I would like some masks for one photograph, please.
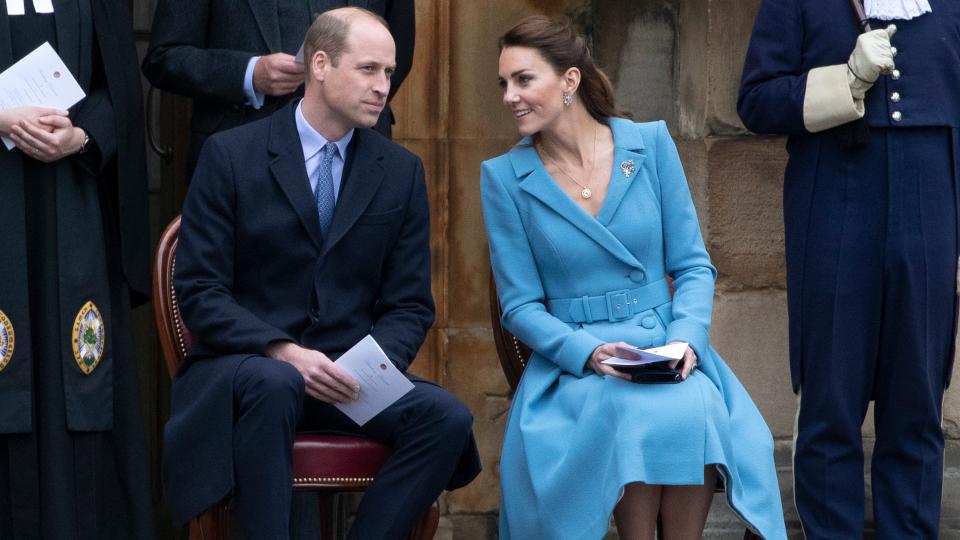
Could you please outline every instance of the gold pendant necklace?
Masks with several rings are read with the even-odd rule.
[[[546,156],[548,160],[556,166],[558,170],[564,174],[568,179],[581,188],[580,197],[585,200],[590,199],[593,195],[592,190],[589,186],[580,182],[561,167],[559,163],[555,161],[549,153],[548,154],[541,144],[541,152]],[[592,178],[596,165],[597,128],[595,125],[595,132],[593,154],[593,163],[591,168],[590,177]]]

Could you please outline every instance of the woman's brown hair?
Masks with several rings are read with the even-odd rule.
[[[613,88],[607,76],[596,64],[584,36],[575,30],[569,18],[557,19],[541,15],[532,15],[523,19],[501,37],[498,44],[501,51],[507,47],[525,47],[537,50],[559,75],[575,66],[581,73],[581,79],[578,91],[579,96],[590,115],[599,122],[606,123],[610,117],[621,117],[630,118],[629,114],[616,109]]]

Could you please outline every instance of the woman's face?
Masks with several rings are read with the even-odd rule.
[[[563,80],[536,49],[525,47],[506,47],[501,52],[499,60],[498,80],[503,92],[503,103],[513,115],[518,127],[519,133],[524,136],[536,133],[551,125],[559,116],[563,110],[562,100],[565,84]]]

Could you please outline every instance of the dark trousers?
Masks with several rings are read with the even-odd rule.
[[[471,437],[472,417],[466,406],[446,390],[428,382],[415,380],[413,390],[361,427],[332,406],[305,396],[303,379],[293,367],[283,362],[261,357],[251,357],[241,364],[235,377],[234,392],[235,427],[234,431],[235,481],[233,504],[237,531],[241,538],[287,540],[292,490],[292,445],[296,431],[333,431],[360,435],[390,446],[394,451],[363,496],[349,535],[353,539],[402,539],[447,486]]]
[[[878,539],[933,539],[938,538],[944,443],[941,421],[942,399],[953,346],[957,250],[954,175],[946,129],[874,130],[869,148],[822,166],[833,167],[832,175],[818,175],[811,213],[811,228],[803,269],[801,341],[802,384],[794,467],[796,504],[807,539],[862,539],[864,526],[864,459],[860,430],[869,402],[873,398],[876,434],[871,471],[874,519]]]

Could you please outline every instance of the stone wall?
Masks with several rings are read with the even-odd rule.
[[[791,392],[788,371],[781,187],[786,155],[782,138],[758,137],[747,133],[736,115],[735,102],[742,61],[759,0],[486,0],[418,0],[418,43],[414,72],[395,100],[398,141],[425,156],[433,206],[434,288],[439,310],[438,321],[418,363],[420,372],[441,381],[473,409],[485,471],[471,486],[444,496],[440,539],[495,539],[498,502],[498,457],[509,398],[508,387],[499,368],[489,323],[487,288],[489,272],[486,242],[481,218],[478,182],[480,161],[505,151],[517,139],[513,121],[503,108],[496,83],[497,61],[496,37],[528,13],[569,14],[592,35],[597,56],[614,81],[620,106],[641,119],[666,119],[677,142],[712,258],[719,271],[711,338],[756,401],[776,437],[782,496],[791,535],[800,536],[793,503],[790,454],[797,399]],[[947,395],[944,425],[948,439],[942,537],[960,537],[960,398],[955,391]],[[718,498],[708,521],[709,538],[739,538],[743,529]],[[870,413],[864,427],[865,447],[870,449],[873,432]]]

